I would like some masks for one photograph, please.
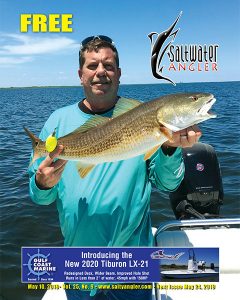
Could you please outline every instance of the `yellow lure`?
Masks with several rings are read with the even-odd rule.
[[[56,149],[57,145],[57,138],[55,136],[55,129],[54,131],[51,135],[50,134],[47,138],[45,142],[45,147],[47,151],[48,153],[49,151],[49,153],[54,151]]]

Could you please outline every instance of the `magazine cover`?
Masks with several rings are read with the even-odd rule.
[[[0,229],[1,235],[0,300],[134,300],[178,300],[199,299],[224,300],[238,293],[237,287],[240,277],[239,250],[239,227],[240,223],[239,186],[239,60],[240,44],[238,32],[240,16],[240,3],[236,0],[230,3],[214,0],[197,2],[188,0],[92,1],[13,1],[0,0],[0,99],[1,103],[0,136],[1,161],[0,166]]]

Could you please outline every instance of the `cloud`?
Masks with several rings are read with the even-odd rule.
[[[28,56],[24,57],[0,57],[0,64],[6,65],[13,64],[20,64],[32,61],[34,59],[31,57],[27,57]]]
[[[0,59],[0,63],[2,64],[10,63],[8,64],[24,63],[29,61],[29,56],[33,57],[37,55],[57,53],[61,51],[77,48],[80,47],[78,43],[72,39],[65,37],[37,37],[29,36],[21,34],[0,34],[0,43],[1,41],[0,50],[0,55],[5,56]],[[11,59],[7,59],[7,56],[15,57]],[[28,58],[24,56],[28,56]]]

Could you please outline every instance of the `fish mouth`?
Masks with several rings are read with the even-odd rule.
[[[212,94],[211,97],[211,98],[206,101],[203,105],[197,112],[197,114],[201,116],[201,117],[216,118],[217,116],[216,114],[211,111],[210,110],[212,106],[216,101],[216,100]]]

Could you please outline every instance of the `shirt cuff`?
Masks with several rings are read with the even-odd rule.
[[[49,189],[44,190],[39,188],[36,184],[36,174],[31,178],[30,183],[30,189],[32,198],[35,203],[46,205],[50,204],[55,201],[57,190],[57,186],[55,186]]]

